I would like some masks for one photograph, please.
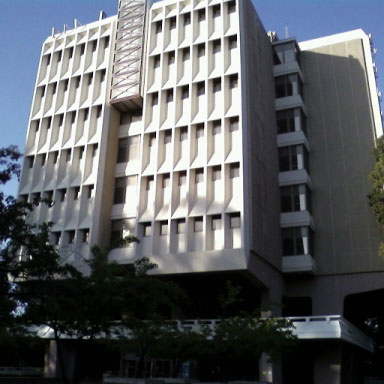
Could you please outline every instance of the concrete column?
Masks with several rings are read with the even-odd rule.
[[[56,378],[57,372],[57,345],[55,341],[51,340],[46,347],[44,363],[44,377],[47,378]]]
[[[342,351],[342,347],[341,343],[337,343],[339,344],[325,346],[319,350],[314,359],[314,384],[341,384],[341,373]]]
[[[271,286],[269,290],[264,290],[261,295],[261,306],[269,309],[261,313],[261,317],[281,316],[282,310],[281,303],[282,295],[282,291],[280,286],[275,287]],[[259,361],[259,380],[263,382],[268,383],[278,384],[282,383],[282,368],[281,363],[277,362],[273,363],[269,362],[269,354],[263,353]]]
[[[272,383],[273,377],[273,369],[272,364],[269,360],[269,356],[265,353],[263,353],[260,358],[259,361],[259,380],[266,383]]]

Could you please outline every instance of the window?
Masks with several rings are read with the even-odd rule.
[[[291,171],[301,169],[308,169],[308,154],[306,149],[302,144],[297,146],[291,146],[287,147],[279,148],[279,171],[282,172]]]
[[[61,114],[59,117],[59,127],[61,127],[63,123],[64,118],[64,114]]]
[[[74,51],[73,47],[72,47],[68,49],[68,52],[69,54],[68,55],[70,60],[73,56],[73,51]]]
[[[123,138],[124,139],[119,139],[119,145],[117,153],[117,163],[125,163],[128,161],[134,161],[139,159],[140,143],[140,137],[141,136],[137,135],[136,136],[132,136]]]
[[[221,50],[221,42],[220,40],[216,40],[214,41],[213,42],[213,54],[219,53]]]
[[[92,150],[92,157],[96,157],[98,152],[98,144],[94,144]]]
[[[103,83],[105,79],[106,74],[106,70],[104,69],[105,70],[101,70],[100,77],[100,83]]]
[[[73,188],[73,200],[78,200],[80,195],[80,187],[77,187]]]
[[[79,146],[79,150],[78,155],[80,161],[83,157],[84,151],[84,148],[85,150],[84,146],[81,146],[80,148]]]
[[[31,125],[32,128],[32,125],[33,124],[33,125],[35,128],[35,132],[38,132],[39,130],[39,120],[37,120],[33,121],[33,122]]]
[[[80,55],[83,55],[85,51],[85,44],[81,44],[80,47]]]
[[[173,101],[173,89],[168,89],[166,92],[166,102],[168,103]]]
[[[46,162],[46,155],[44,154],[42,155],[40,155],[41,161],[41,166],[44,166]]]
[[[158,21],[156,22],[156,26],[155,28],[156,34],[160,33],[162,30],[162,21]]]
[[[289,75],[280,76],[275,78],[275,88],[276,98],[286,97],[294,95],[302,95],[303,93],[302,87],[303,88],[301,80],[297,74],[293,74]]]
[[[57,83],[54,83],[52,86],[52,95],[56,94],[57,87]]]
[[[44,120],[47,122],[46,128],[47,126],[47,130],[49,130],[51,127],[52,117],[49,117]]]
[[[190,58],[190,48],[184,48],[182,52],[182,57],[183,61],[189,60]]]
[[[196,126],[196,137],[197,139],[205,137],[204,136],[204,125],[202,124],[200,124]]]
[[[49,54],[45,56],[46,60],[46,65],[48,66],[50,63],[51,59],[51,55]]]
[[[277,123],[278,133],[280,134],[297,131],[301,130],[305,132],[305,116],[300,108],[293,109],[289,109],[280,111],[277,111]]]
[[[170,175],[168,174],[164,174],[162,177],[162,187],[163,189],[168,188],[169,188],[170,184]]]
[[[41,198],[41,194],[39,193],[34,193],[30,195],[31,201],[32,202],[33,202],[39,206],[41,202],[40,200]]]
[[[58,160],[58,151],[56,151],[52,153],[53,160],[53,164],[56,164]]]
[[[204,173],[203,169],[196,169],[195,174],[195,184],[198,184],[203,182],[204,180]]]
[[[73,230],[71,231],[67,231],[67,234],[68,244],[73,244],[75,240],[75,231]]]
[[[238,86],[238,76],[236,73],[235,75],[231,75],[229,78],[229,88],[232,89],[237,88]]]
[[[217,181],[221,180],[221,166],[215,166],[217,167],[213,167],[212,172],[212,181]]]
[[[217,120],[213,122],[212,129],[212,135],[217,135],[221,133],[221,121],[219,120]]]
[[[281,211],[284,212],[303,211],[307,210],[310,211],[311,201],[311,193],[308,187],[304,185],[294,185],[282,187],[280,188],[281,202]]]
[[[164,222],[160,222],[160,236],[164,236],[168,235],[168,222],[166,221],[162,221]]]
[[[228,14],[230,14],[236,12],[236,1],[234,0],[232,1],[230,1],[226,4],[228,4]]]
[[[54,202],[53,201],[53,191],[46,191],[45,194],[44,198],[48,200],[50,202],[52,202],[47,206],[50,208],[52,207]]]
[[[97,105],[97,110],[96,117],[99,118],[101,117],[102,110],[102,106],[100,104],[98,107]]]
[[[167,144],[171,143],[172,139],[172,135],[171,131],[166,131],[164,135],[164,144]]]
[[[219,215],[214,215],[216,216],[212,216],[211,227],[211,228],[213,231],[222,229],[221,228],[221,216]]]
[[[221,13],[220,6],[221,5],[216,5],[212,7],[212,14],[213,18],[219,17]]]
[[[183,127],[181,128],[180,129],[180,141],[184,141],[188,139],[188,129],[187,127]]]
[[[176,17],[172,17],[169,22],[169,26],[170,30],[175,29],[176,27]]]
[[[240,228],[241,225],[240,220],[240,214],[238,213],[232,213],[234,214],[230,214],[230,229],[233,229]]]
[[[140,149],[140,135],[133,135],[135,136],[130,136],[128,139],[128,161],[135,161],[139,159]]]
[[[131,234],[134,234],[136,221],[135,219],[119,219],[117,220],[112,220],[111,225],[111,243],[112,245],[121,244],[121,240],[122,240],[127,236]]]
[[[89,87],[92,83],[93,79],[93,73],[90,73],[88,76],[88,85]]]
[[[202,232],[203,230],[203,218],[201,217],[199,217],[194,219],[194,232]]]
[[[201,96],[205,94],[205,83],[203,82],[201,82],[197,84],[197,96]]]
[[[198,12],[198,21],[201,22],[205,20],[205,9],[200,9]]]
[[[230,50],[238,48],[237,47],[237,36],[230,36],[228,39],[228,47]]]
[[[94,40],[92,43],[92,52],[95,52],[97,47],[97,40]]]
[[[181,97],[183,100],[188,98],[189,96],[189,86],[187,85],[185,86],[183,86],[181,90]]]
[[[179,175],[178,182],[178,186],[181,186],[186,185],[186,171],[182,171],[184,172],[180,172]]]
[[[238,130],[239,128],[239,118],[237,117],[232,117],[231,119],[230,117],[229,128],[230,132],[233,132]]]
[[[239,173],[240,167],[239,163],[235,163],[230,165],[230,177],[231,179],[240,177],[239,176]]]
[[[146,185],[146,190],[149,191],[152,189],[153,189],[154,179],[154,177],[153,176],[149,176],[148,178],[147,176]]]
[[[52,232],[53,241],[53,245],[57,245],[56,246],[60,245],[61,237],[61,232]]]
[[[185,221],[184,219],[180,219],[176,221],[176,233],[179,234],[184,234],[185,232]]]
[[[87,198],[91,198],[94,197],[94,185],[91,185],[87,186]]]
[[[205,44],[200,44],[199,46],[198,44],[197,51],[197,55],[199,58],[205,55]]]
[[[124,204],[125,202],[126,194],[127,180],[128,182],[127,177],[121,177],[115,179],[114,198],[114,204]]]
[[[128,158],[128,138],[121,138],[123,139],[119,139],[118,145],[117,162],[118,163],[122,163],[127,162]]]
[[[184,26],[189,25],[191,22],[191,15],[190,13],[186,13],[186,15],[185,13],[183,18],[184,24]]]
[[[152,235],[152,228],[151,223],[144,223],[143,226],[143,236],[146,237],[151,237]]]
[[[81,235],[81,242],[84,243],[88,243],[89,239],[89,229],[83,229],[83,231],[82,229],[80,233]]]
[[[41,97],[44,97],[45,93],[45,86],[44,86],[40,88],[41,90]]]
[[[157,93],[153,93],[151,98],[151,102],[152,106],[154,106],[158,105],[158,93],[156,92]]]
[[[171,65],[175,63],[175,52],[169,52],[168,55],[168,65]]]
[[[67,151],[66,149],[66,162],[70,162],[71,158],[72,151],[70,150],[72,149],[68,149]]]
[[[155,146],[156,140],[156,133],[152,133],[149,135],[149,139],[148,146],[151,147]]]
[[[122,125],[129,124],[131,121],[131,115],[128,113],[121,113],[120,116],[120,125]]]
[[[299,51],[295,43],[293,42],[289,42],[287,43],[276,45],[275,44],[273,48],[274,50],[274,65],[277,65],[285,63],[289,63],[299,61]]]
[[[156,55],[153,59],[153,67],[156,68],[160,67],[160,55]]]
[[[106,36],[104,40],[105,42],[104,47],[107,48],[109,47],[110,42],[110,38],[108,35],[107,38]]]
[[[312,249],[312,230],[308,227],[294,227],[290,228],[282,228],[282,240],[283,256],[302,255],[313,254]]]
[[[80,76],[79,76],[75,78],[75,87],[76,89],[79,88],[80,84]]]
[[[68,89],[68,85],[69,81],[68,80],[64,80],[63,83],[63,90],[65,93]]]
[[[74,124],[76,119],[76,112],[72,112],[71,115],[71,123]]]
[[[62,189],[58,191],[59,193],[59,198],[61,202],[64,202],[66,198],[66,189]]]
[[[28,168],[32,168],[34,164],[34,156],[29,156],[27,157],[28,163]]]
[[[213,80],[213,92],[215,93],[221,91],[221,78],[218,78]]]
[[[84,109],[83,115],[83,119],[84,121],[88,120],[89,113],[89,109],[87,108],[88,109]]]

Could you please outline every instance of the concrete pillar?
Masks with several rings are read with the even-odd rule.
[[[263,353],[260,358],[259,361],[259,380],[266,383],[272,383],[273,377],[273,369],[272,364],[269,360],[269,356],[265,353]]]
[[[282,291],[281,286],[277,285],[276,286],[272,286],[267,290],[262,291],[261,296],[261,306],[263,309],[267,308],[267,310],[261,312],[261,317],[281,316],[282,310],[281,302],[282,300]],[[269,362],[269,354],[263,353],[259,361],[259,380],[263,382],[268,383],[278,384],[282,383],[282,368],[281,363],[277,362],[273,363]]]
[[[51,340],[52,341],[49,341],[46,347],[44,363],[44,377],[47,378],[56,378],[57,372],[57,345],[55,341]]]
[[[314,384],[341,384],[341,374],[342,352],[342,347],[341,343],[333,345],[323,346],[323,348],[319,349],[314,359]]]

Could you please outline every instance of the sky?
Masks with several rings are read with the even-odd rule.
[[[84,24],[97,20],[100,10],[104,10],[109,17],[117,13],[118,0],[0,0],[0,33],[2,37],[0,47],[0,147],[16,144],[23,152],[26,131],[42,42],[49,36],[53,27],[58,31],[62,31],[64,23],[72,27],[74,17]],[[378,87],[384,94],[384,0],[252,0],[266,30],[275,30],[281,38],[288,37],[296,37],[299,42],[359,28],[373,35],[374,46],[378,51],[374,59],[379,70]],[[5,193],[16,194],[18,184],[14,182],[6,187]]]

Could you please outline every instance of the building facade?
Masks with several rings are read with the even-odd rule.
[[[56,203],[51,207],[41,204],[29,218],[35,222],[53,221],[52,242],[59,246],[62,257],[80,267],[84,258],[91,258],[90,245],[107,245],[129,234],[136,236],[141,242],[111,251],[111,260],[126,264],[146,255],[159,266],[155,273],[170,275],[188,290],[193,306],[185,310],[190,318],[216,318],[220,315],[217,300],[219,290],[228,278],[244,286],[246,309],[255,309],[268,302],[281,304],[274,312],[292,317],[298,337],[304,340],[300,355],[281,368],[261,364],[260,379],[276,383],[353,383],[364,369],[353,370],[346,361],[360,360],[364,350],[373,351],[371,340],[357,328],[369,317],[380,316],[367,303],[384,288],[384,263],[377,253],[381,235],[367,204],[368,174],[374,165],[370,152],[383,130],[371,51],[371,38],[360,30],[300,43],[293,38],[280,40],[272,33],[267,34],[250,0],[165,0],[151,4],[143,0],[120,0],[117,16],[106,18],[101,14],[97,22],[52,34],[43,44],[26,141],[25,156],[19,188],[19,199],[50,198]]]

